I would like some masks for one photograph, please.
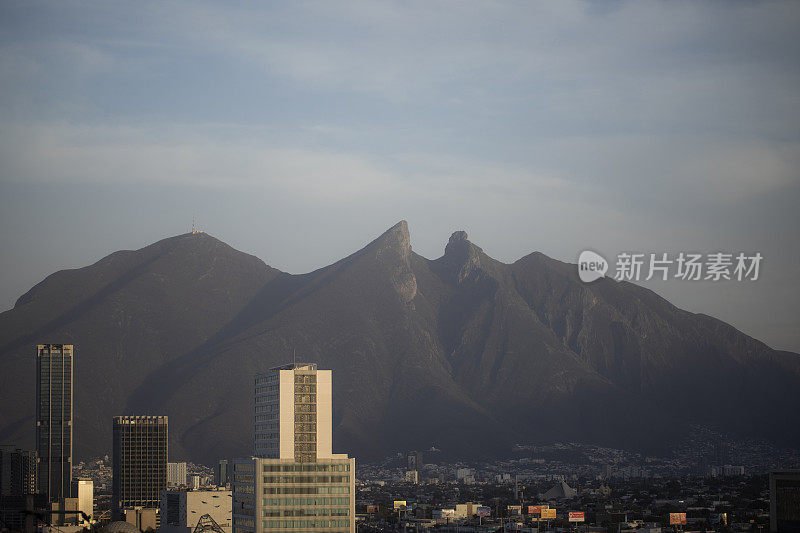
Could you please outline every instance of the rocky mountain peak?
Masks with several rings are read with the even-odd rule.
[[[468,239],[468,234],[462,230],[453,232],[445,249],[445,254],[440,260],[455,276],[455,281],[460,284],[473,272],[480,268],[481,264],[480,257],[482,253],[482,249],[472,243]]]

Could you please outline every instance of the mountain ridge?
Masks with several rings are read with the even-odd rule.
[[[83,457],[110,449],[110,417],[119,414],[169,414],[171,447],[174,456],[206,461],[252,453],[252,376],[291,357],[292,350],[334,372],[335,448],[369,458],[400,450],[438,446],[455,457],[499,455],[517,442],[567,439],[654,450],[695,423],[713,424],[733,434],[758,435],[794,446],[800,444],[800,430],[777,426],[794,409],[800,409],[800,356],[774,350],[717,319],[681,310],[649,289],[605,278],[587,285],[577,280],[577,267],[534,252],[507,264],[491,258],[462,231],[453,232],[441,257],[430,260],[413,252],[407,222],[400,221],[359,250],[334,263],[305,274],[287,274],[204,233],[172,236],[135,251],[117,251],[87,267],[56,272],[23,294],[12,309],[0,314],[0,387],[20,402],[0,408],[0,440],[32,441],[34,344],[49,342],[75,343],[76,456]]]

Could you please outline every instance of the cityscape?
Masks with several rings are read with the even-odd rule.
[[[214,532],[313,531],[345,532],[366,531],[621,531],[653,533],[663,531],[791,531],[800,524],[796,519],[800,494],[800,451],[777,449],[763,442],[733,443],[702,428],[670,457],[651,457],[615,449],[572,443],[545,445],[517,445],[508,459],[481,463],[444,462],[438,448],[411,451],[356,467],[355,458],[333,452],[332,371],[310,363],[290,363],[254,376],[253,457],[220,459],[213,467],[169,460],[167,416],[123,415],[113,419],[113,454],[73,464],[73,399],[75,345],[39,345],[37,349],[37,450],[24,450],[9,444],[0,445],[0,523],[4,531],[46,532],[112,531]]]
[[[800,533],[800,64],[800,0],[135,0],[0,0],[0,533]]]

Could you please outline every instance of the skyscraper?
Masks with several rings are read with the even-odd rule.
[[[36,435],[39,465],[39,492],[45,495],[49,502],[57,502],[63,498],[70,497],[72,476],[73,394],[73,346],[57,344],[38,345],[37,354],[36,423]]]
[[[136,507],[159,509],[161,492],[167,488],[168,426],[167,416],[118,416],[113,419],[113,476],[112,505],[117,517],[121,516],[122,509]]]
[[[332,454],[332,371],[318,370],[316,364],[303,363],[277,367],[255,378],[255,458],[235,460],[233,466],[233,532],[300,531],[318,531],[347,533],[355,531],[355,460],[344,454]]]

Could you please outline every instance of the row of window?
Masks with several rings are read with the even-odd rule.
[[[344,528],[349,526],[349,519],[334,519],[330,520],[320,519],[316,520],[263,520],[261,525],[265,528],[295,529],[304,528]]]
[[[262,505],[267,506],[303,506],[307,507],[312,506],[332,506],[334,505],[347,506],[351,503],[349,497],[316,497],[304,498],[290,497],[288,498],[262,498]]]
[[[303,394],[296,394],[294,399],[296,404],[301,403],[316,403],[316,394],[301,393]]]
[[[334,464],[318,463],[313,463],[311,464],[304,464],[300,465],[296,464],[265,464],[261,467],[263,472],[350,472],[350,467],[349,463]]]
[[[265,509],[261,512],[263,517],[302,517],[335,516],[349,516],[349,509],[345,508],[318,508],[316,509]]]
[[[263,482],[266,483],[345,483],[349,481],[349,476],[345,475],[333,476],[308,476],[297,475],[293,476],[263,476]]]
[[[275,494],[275,495],[286,494],[306,495],[319,494],[350,494],[349,486],[319,487],[284,487],[264,487],[262,492],[266,495]]]

